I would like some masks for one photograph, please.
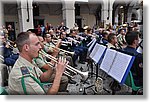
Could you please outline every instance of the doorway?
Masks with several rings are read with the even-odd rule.
[[[78,26],[79,27],[78,31],[79,29],[79,33],[82,29],[82,19],[76,19],[75,22]]]
[[[36,29],[38,25],[43,25],[44,27],[44,19],[34,19],[34,26]]]

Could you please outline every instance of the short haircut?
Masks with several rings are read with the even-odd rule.
[[[113,33],[110,33],[108,36],[108,42],[112,42],[110,41],[115,38],[113,37],[117,35]]]
[[[47,37],[52,35],[48,33],[46,34],[45,34],[44,38],[49,38]]]
[[[108,32],[104,31],[102,33],[103,38],[104,37],[107,35],[109,35]]]
[[[131,31],[127,32],[127,34],[125,36],[126,41],[128,45],[132,45],[134,41],[134,40],[138,40],[139,34],[139,32],[135,31]]]
[[[25,44],[29,44],[30,43],[29,38],[30,33],[31,34],[35,34],[31,32],[22,32],[18,34],[16,41],[17,46],[19,51],[22,52],[22,48],[24,45]]]

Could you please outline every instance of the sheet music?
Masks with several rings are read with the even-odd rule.
[[[132,56],[119,52],[118,51],[114,61],[110,71],[108,72],[110,76],[111,76],[119,82],[121,82],[122,79],[128,67],[128,65],[129,65],[132,58]]]
[[[107,49],[105,53],[105,55],[102,62],[100,66],[100,70],[101,69],[107,73],[108,73],[108,72],[110,69],[112,65],[114,59],[116,55],[117,51],[111,49]]]
[[[96,46],[98,49],[92,59],[97,63],[98,63],[104,52],[106,48],[107,47],[99,44],[96,45]]]
[[[98,44],[96,44],[92,51],[90,55],[90,58],[93,58],[96,52],[97,52],[99,48]]]
[[[88,49],[88,51],[91,51],[92,48],[96,42],[96,38],[95,37],[92,41],[92,43]]]
[[[91,57],[97,64],[100,59],[106,48],[107,47],[99,44],[96,44],[92,51],[90,55],[90,59]]]

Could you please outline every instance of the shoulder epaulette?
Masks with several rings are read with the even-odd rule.
[[[24,66],[24,67],[19,68],[21,69],[22,75],[25,75],[30,74],[28,68]]]

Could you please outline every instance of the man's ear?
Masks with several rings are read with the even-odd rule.
[[[138,42],[135,40],[134,39],[133,44],[136,44]]]
[[[26,44],[23,46],[23,48],[27,53],[29,50],[29,46],[30,45]]]

